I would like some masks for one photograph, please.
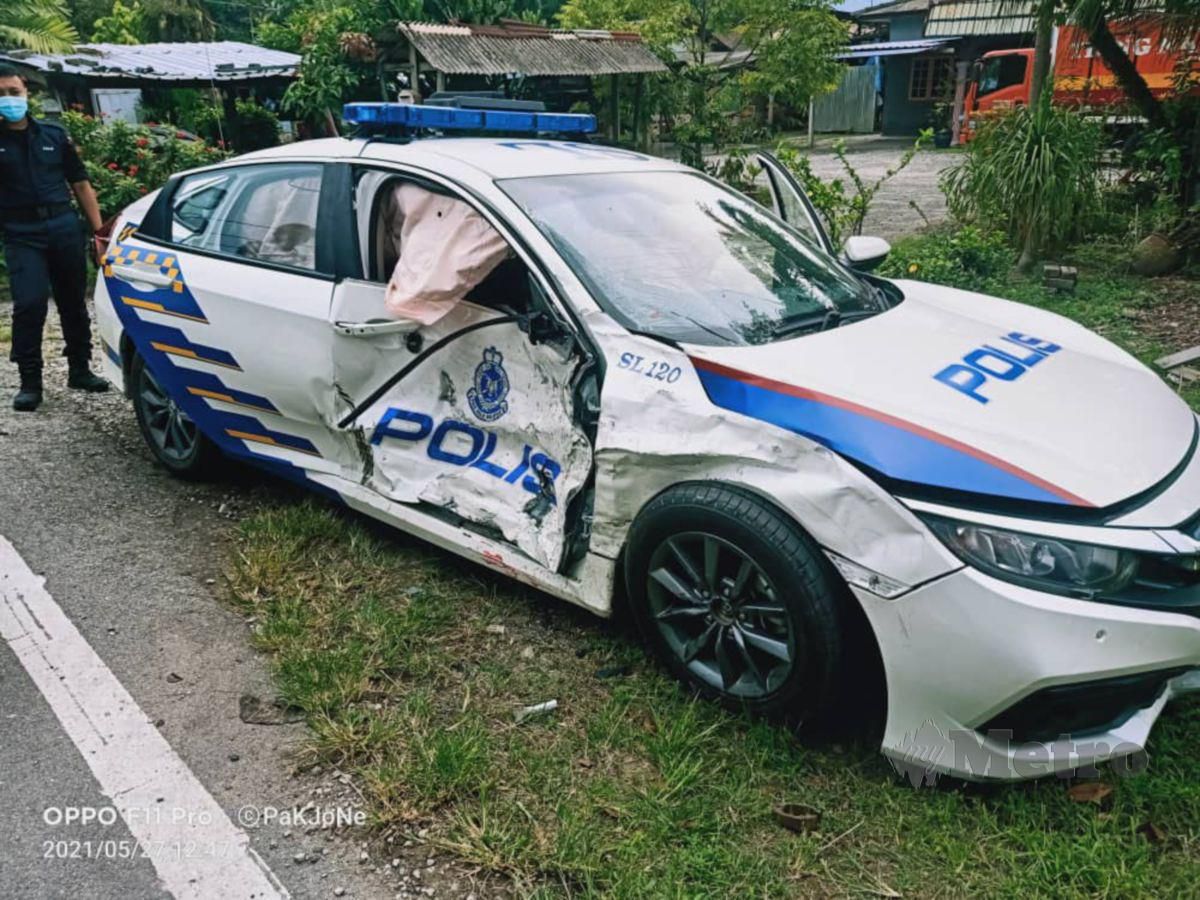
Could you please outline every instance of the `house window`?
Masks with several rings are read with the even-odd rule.
[[[946,56],[927,56],[914,58],[910,70],[909,99],[915,101],[928,101],[946,98],[952,89],[954,77],[953,58]]]

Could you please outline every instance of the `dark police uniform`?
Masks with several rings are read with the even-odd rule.
[[[67,356],[73,368],[87,368],[91,354],[90,322],[85,302],[87,272],[85,239],[78,216],[70,203],[69,183],[88,180],[86,170],[64,127],[29,117],[27,129],[19,130],[0,128],[0,219],[13,303],[12,349],[10,359],[18,364],[23,379],[39,380],[42,367],[42,335],[51,288],[60,317]]]

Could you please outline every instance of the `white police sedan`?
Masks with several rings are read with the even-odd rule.
[[[681,681],[732,706],[805,723],[887,697],[882,750],[899,762],[975,779],[1012,779],[1067,770],[1140,750],[1169,698],[1200,685],[1200,472],[1196,416],[1162,381],[1123,351],[1071,321],[1026,306],[929,284],[879,279],[865,273],[888,249],[882,241],[857,237],[835,254],[801,190],[767,157],[773,211],[684,166],[595,143],[548,138],[549,120],[516,137],[399,140],[382,135],[291,144],[181,175],[122,214],[95,297],[110,377],[124,384],[151,451],[170,472],[193,478],[228,456],[304,483],[360,511],[604,616],[624,594],[652,650]],[[366,123],[393,114],[418,127],[432,108],[359,106],[348,113]],[[417,240],[418,210],[468,223]],[[418,197],[398,219],[396,197]]]

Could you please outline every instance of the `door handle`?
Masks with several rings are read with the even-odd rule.
[[[335,321],[331,324],[336,332],[343,335],[353,337],[366,337],[389,334],[410,334],[417,331],[421,327],[421,323],[414,320],[370,320],[363,322]]]
[[[154,269],[115,264],[110,267],[114,277],[133,284],[143,284],[155,287],[168,287],[173,283],[174,279]]]

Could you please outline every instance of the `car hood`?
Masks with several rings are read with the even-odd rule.
[[[1081,507],[1107,507],[1149,489],[1170,474],[1191,453],[1197,426],[1192,411],[1161,379],[1124,351],[1070,320],[1022,304],[923,283],[899,281],[906,300],[883,314],[823,332],[752,347],[687,346],[710,401],[717,405],[809,436],[844,456],[897,481],[1004,498]]]

